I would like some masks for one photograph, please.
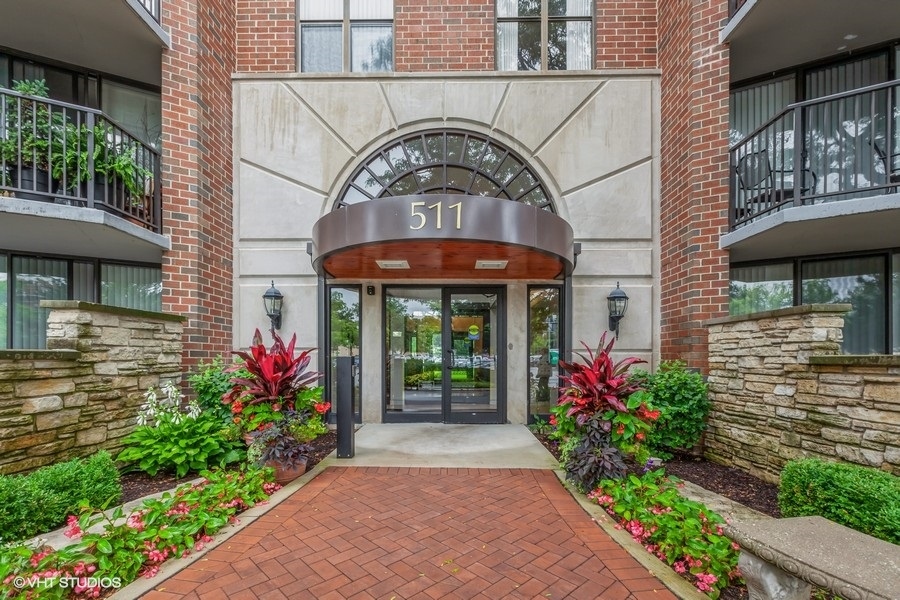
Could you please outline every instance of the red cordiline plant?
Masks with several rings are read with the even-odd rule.
[[[560,377],[565,384],[560,393],[559,404],[569,404],[566,416],[574,417],[578,426],[582,426],[596,414],[610,410],[624,413],[629,411],[626,401],[629,396],[640,389],[640,385],[629,378],[628,369],[635,364],[647,362],[637,357],[629,357],[615,363],[610,355],[615,340],[611,339],[607,345],[605,331],[595,353],[582,341],[588,356],[580,355],[582,363],[559,361],[559,367],[569,373]]]
[[[563,382],[553,420],[559,432],[566,432],[569,438],[563,442],[563,461],[568,479],[583,491],[590,491],[602,478],[618,478],[625,474],[625,466],[621,459],[621,452],[635,453],[653,421],[659,416],[659,412],[650,409],[648,405],[650,398],[637,382],[629,377],[628,370],[632,365],[646,361],[632,356],[615,363],[611,356],[614,340],[607,341],[604,332],[595,353],[584,343],[588,354],[578,354],[582,362],[559,361],[560,368],[568,373],[560,377]]]
[[[307,370],[311,359],[312,349],[305,350],[294,356],[296,341],[296,333],[286,345],[276,332],[272,331],[274,342],[270,349],[264,345],[259,329],[256,329],[249,352],[233,351],[244,362],[228,368],[232,373],[244,369],[249,372],[249,376],[236,376],[231,379],[232,388],[223,396],[223,403],[232,404],[232,411],[239,414],[241,407],[264,403],[271,404],[276,411],[284,409],[293,410],[296,397],[299,392],[315,384],[321,376],[319,372]]]
[[[574,430],[583,427],[592,419],[599,419],[604,430],[609,432],[615,445],[626,450],[633,444],[642,441],[652,422],[658,419],[660,412],[649,407],[651,397],[643,388],[640,381],[630,377],[629,370],[632,365],[647,362],[637,357],[629,357],[617,362],[613,361],[611,353],[615,340],[606,341],[606,332],[601,337],[597,350],[593,351],[582,342],[588,354],[577,354],[583,362],[559,361],[560,368],[569,373],[560,377],[563,383],[558,401],[559,410],[554,411],[559,422],[560,417],[574,420]]]

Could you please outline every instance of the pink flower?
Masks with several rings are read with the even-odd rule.
[[[68,527],[64,532],[65,537],[71,538],[80,537],[83,533],[79,525],[78,518],[74,515],[70,515],[67,519],[67,523]]]

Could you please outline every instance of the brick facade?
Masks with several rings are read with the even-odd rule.
[[[596,69],[607,69],[656,68],[658,39],[657,26],[657,0],[634,0],[615,2],[596,2],[596,44],[597,48]]]
[[[449,4],[432,0],[394,0],[394,58],[396,72],[471,71],[492,71],[495,67],[495,2],[491,0],[462,0]],[[236,71],[255,73],[293,72],[297,71],[295,0],[241,1],[236,2]],[[657,0],[632,0],[625,2],[596,2],[596,69],[657,68]]]
[[[727,48],[718,43],[719,30],[727,17],[727,1],[684,2],[680,0],[661,0],[659,4],[659,57],[661,72],[661,197],[660,220],[661,258],[661,358],[666,359],[683,359],[689,366],[707,370],[707,344],[704,320],[727,314],[728,282],[729,278],[727,253],[718,248],[719,237],[728,227],[728,99],[729,85]]]
[[[677,0],[633,0],[595,3],[596,69],[661,68],[661,205],[660,209],[661,277],[661,358],[680,358],[693,367],[706,370],[706,337],[703,321],[727,314],[728,254],[718,249],[718,237],[727,229],[728,49],[717,41],[720,30],[728,15],[728,3],[723,0],[684,2]],[[394,0],[395,70],[401,72],[454,71],[493,71],[495,67],[495,3],[491,0],[463,0],[450,4],[426,0]],[[237,71],[258,72],[295,72],[295,12],[292,0],[253,2],[237,2]]]
[[[164,232],[171,237],[172,248],[163,259],[164,311],[187,317],[184,363],[185,368],[230,351],[232,344],[232,306],[233,288],[232,265],[232,122],[231,77],[235,63],[235,6],[227,0],[176,1],[164,2],[162,19],[172,38],[172,50],[163,53],[163,106]]]
[[[236,17],[236,72],[292,72],[296,70],[295,30],[295,0],[239,0],[235,3]]]
[[[450,4],[425,0],[395,0],[395,70],[399,72],[452,71],[489,71],[494,69],[494,1],[464,0]]]

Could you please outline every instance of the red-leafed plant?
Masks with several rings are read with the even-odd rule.
[[[614,342],[614,338],[606,345],[606,333],[604,333],[595,352],[582,342],[587,352],[587,356],[579,354],[583,361],[582,363],[559,361],[559,367],[568,373],[559,378],[564,382],[558,401],[559,405],[570,404],[565,416],[574,417],[578,426],[582,426],[596,414],[612,410],[623,413],[629,412],[626,399],[636,391],[641,390],[641,386],[629,378],[628,369],[634,364],[647,362],[637,357],[626,358],[616,363],[610,355]]]
[[[276,332],[272,331],[274,342],[270,349],[264,345],[259,329],[256,329],[249,352],[233,351],[244,361],[229,368],[233,373],[244,369],[250,373],[246,376],[236,376],[231,379],[232,388],[223,396],[223,403],[232,404],[233,412],[237,413],[245,406],[267,403],[276,411],[293,410],[296,397],[299,392],[315,385],[322,373],[308,370],[311,359],[312,349],[302,351],[295,357],[296,333],[286,346]]]
[[[631,366],[646,361],[632,356],[615,363],[610,355],[615,340],[608,343],[604,332],[595,353],[584,343],[588,354],[578,354],[582,362],[559,361],[560,369],[568,373],[560,377],[563,383],[557,405],[552,409],[553,417],[550,421],[557,426],[557,437],[563,439],[562,462],[565,468],[567,479],[583,492],[591,491],[601,479],[622,477],[626,471],[622,453],[637,454],[640,450],[640,444],[651,427],[650,423],[659,417],[659,412],[648,408],[650,397],[639,382],[630,377],[628,371]]]

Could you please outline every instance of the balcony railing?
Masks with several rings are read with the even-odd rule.
[[[136,138],[98,111],[40,97],[24,95],[10,90],[0,89],[0,203],[4,196],[103,210],[155,232],[161,231],[160,156],[158,151]]]
[[[900,139],[897,134],[900,117],[898,106],[899,80],[826,97],[793,104],[731,148],[730,153],[731,192],[730,221],[732,230],[789,207],[871,197],[897,192],[900,185]]]

